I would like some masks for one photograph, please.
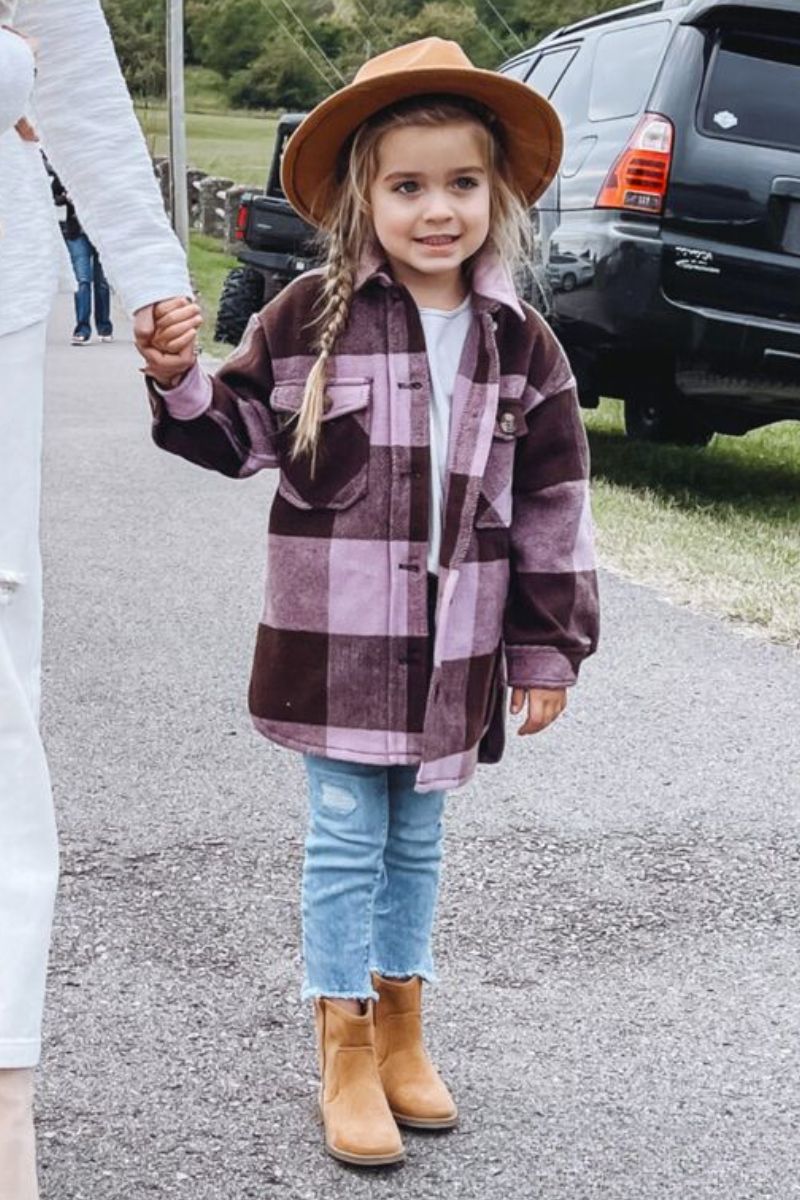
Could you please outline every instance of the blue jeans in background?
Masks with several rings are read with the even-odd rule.
[[[305,969],[302,997],[377,998],[370,977],[371,969],[387,977],[419,976],[428,981],[435,979],[431,942],[439,885],[445,792],[415,793],[416,766],[381,767],[304,755],[310,788],[310,816],[303,875],[303,938]]]
[[[94,290],[94,316],[96,329],[99,336],[109,336],[114,332],[110,317],[110,290],[97,251],[86,235],[82,233],[76,238],[65,238],[78,286],[75,295],[76,324],[74,334],[87,337],[91,336],[92,294]]]

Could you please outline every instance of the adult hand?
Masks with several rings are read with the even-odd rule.
[[[566,689],[522,688],[513,688],[510,705],[510,713],[515,716],[521,712],[527,696],[527,718],[517,732],[522,736],[540,732],[558,718],[567,706],[567,696]]]
[[[37,143],[39,139],[36,131],[26,117],[21,117],[15,124],[16,131],[23,141]]]
[[[133,329],[134,339],[137,349],[142,353],[151,346],[153,334],[155,330],[154,311],[154,303],[135,310],[133,317]]]
[[[35,59],[38,49],[38,43],[37,39],[29,36],[9,25],[3,24],[0,28],[6,31],[14,34],[27,43]]]

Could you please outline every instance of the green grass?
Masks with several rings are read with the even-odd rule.
[[[229,345],[216,342],[213,337],[219,299],[224,280],[229,270],[237,264],[237,260],[225,252],[223,243],[219,240],[193,231],[190,235],[190,247],[189,258],[191,274],[203,313],[205,322],[200,332],[200,345],[205,352],[219,358],[225,358],[233,348]]]
[[[784,422],[737,438],[717,436],[707,450],[640,444],[627,439],[622,430],[621,405],[605,400],[597,411],[587,415],[593,465],[593,493],[600,559],[605,565],[639,581],[652,584],[675,601],[724,616],[758,630],[776,640],[800,645],[800,422]]]
[[[187,111],[194,113],[230,111],[225,93],[223,77],[216,71],[196,65],[185,66],[184,82],[185,106]]]
[[[273,148],[277,119],[276,115],[233,112],[187,112],[186,119],[188,165],[241,184],[249,184],[260,188],[264,186]],[[167,109],[163,105],[147,102],[135,106],[151,155],[164,155],[168,153]]]

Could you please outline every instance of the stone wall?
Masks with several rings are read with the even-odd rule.
[[[239,185],[227,178],[210,175],[191,166],[187,171],[187,182],[190,228],[224,240],[230,250],[234,240],[234,234],[240,198],[244,192],[259,192],[263,190],[260,185]],[[154,160],[154,170],[159,183],[166,211],[170,213],[170,164],[167,158],[159,157]]]

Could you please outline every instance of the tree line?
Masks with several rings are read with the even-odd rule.
[[[306,109],[349,80],[364,59],[407,41],[435,35],[457,40],[476,65],[493,69],[520,50],[531,45],[556,28],[617,5],[620,0],[185,0],[186,62],[216,72],[227,103],[236,108]],[[159,98],[165,89],[165,0],[103,0],[130,90],[140,97]]]

